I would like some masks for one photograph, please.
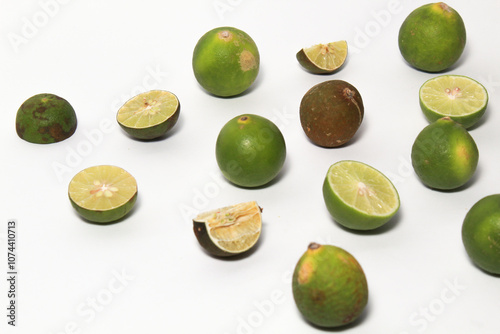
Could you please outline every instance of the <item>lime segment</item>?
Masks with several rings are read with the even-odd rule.
[[[443,75],[431,79],[425,82],[421,87],[419,93],[419,98],[421,107],[424,114],[429,121],[433,122],[440,118],[448,116],[465,127],[468,128],[477,123],[484,113],[488,103],[488,93],[484,86],[475,80],[465,76],[453,75]]]
[[[348,50],[347,42],[343,40],[341,41],[332,42],[325,44],[317,44],[300,50],[297,54],[297,59],[302,66],[313,73],[330,73],[341,67],[344,63],[346,59]]]
[[[326,205],[333,218],[339,223],[347,227],[355,229],[364,230],[372,229],[380,226],[384,224],[392,218],[398,210],[400,205],[399,195],[395,187],[387,177],[377,170],[372,167],[357,161],[344,160],[333,164],[329,169],[324,182],[323,188],[323,192]]]
[[[122,217],[131,210],[135,202],[137,191],[137,184],[135,178],[120,167],[104,165],[87,168],[74,176],[69,185],[68,191],[70,200],[75,209],[85,218],[91,221],[98,222],[107,222],[116,220]]]

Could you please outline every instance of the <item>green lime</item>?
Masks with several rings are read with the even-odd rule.
[[[361,315],[368,302],[368,287],[365,273],[355,257],[343,249],[332,245],[322,245],[315,243],[311,243],[306,251],[299,260],[294,270],[292,280],[292,289],[294,300],[300,312],[308,321],[317,326],[329,328],[343,326],[353,322]]]
[[[117,112],[117,120],[122,129],[130,135],[135,138],[144,140],[148,140],[160,137],[167,133],[176,123],[178,119],[180,111],[180,103],[176,96],[171,92],[159,90],[152,90],[147,92],[139,94],[127,101]]]
[[[360,162],[349,160],[343,160],[331,165],[328,171],[323,184],[323,197],[328,210],[334,219],[340,224],[346,227],[357,230],[370,230],[381,226],[388,222],[396,213],[399,209],[400,205],[399,195],[396,189],[390,180],[383,174],[379,171],[368,165]]]
[[[261,209],[255,201],[251,201],[237,204],[202,213],[195,217],[193,221],[194,232],[201,246],[210,253],[217,256],[233,256],[247,251],[251,249],[256,245],[261,233],[262,225]]]
[[[104,223],[115,221],[125,216],[134,206],[137,196],[137,183],[133,176],[123,169],[119,167],[107,165],[100,165],[87,168],[75,175],[69,184],[68,193],[71,204],[82,217],[91,222]]]
[[[24,102],[17,111],[16,120],[16,130],[19,137],[31,143],[44,144],[59,142],[69,138],[76,131],[77,123],[77,118],[74,110],[68,101],[54,94],[39,94],[31,97]]]
[[[448,116],[455,121],[461,124],[466,128],[469,128],[478,122],[486,111],[488,100],[488,94],[484,86],[469,77],[457,75],[443,75],[428,80],[420,87],[419,96],[420,105],[425,116],[430,122],[434,122],[440,118]]]
[[[398,38],[399,48],[403,57],[409,64],[418,69],[429,72],[437,72],[445,70],[455,64],[462,54],[466,43],[466,31],[464,23],[458,12],[443,2],[425,4],[419,7],[409,14],[400,28]]]
[[[462,240],[465,248],[468,255],[477,266],[490,273],[500,275],[500,194],[494,194],[485,197],[474,204],[465,217],[462,227]]]
[[[216,159],[219,167],[225,177],[234,184],[244,187],[255,187],[262,186],[268,183],[278,175],[284,164],[286,156],[286,147],[284,138],[278,127],[272,122],[264,117],[252,114],[245,114],[236,117],[227,122],[221,130],[217,138],[216,145]]]
[[[324,44],[317,44],[300,50],[296,55],[296,57],[300,65],[310,72],[318,74],[332,73],[343,65],[346,59],[348,50],[347,42],[343,40]]]
[[[455,189],[467,183],[472,177],[478,165],[479,154],[478,149],[474,140],[467,130],[461,125],[448,117],[444,117],[426,126],[417,136],[412,147],[411,156],[413,168],[420,179],[424,184],[431,188],[445,190]]]
[[[220,27],[211,30],[204,34],[199,40],[196,45],[193,53],[192,64],[194,74],[199,84],[207,91],[217,96],[225,97],[237,95],[243,92],[249,88],[255,80],[259,72],[260,58],[257,46],[251,37],[246,33],[238,29],[231,27]]]

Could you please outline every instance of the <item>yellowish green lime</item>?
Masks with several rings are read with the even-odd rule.
[[[118,111],[117,116],[117,120],[119,124],[128,134],[137,139],[148,140],[160,137],[167,133],[176,123],[178,119],[180,111],[180,103],[176,96],[171,92],[160,90],[152,90],[147,92],[139,94],[127,101]]]
[[[255,201],[251,201],[221,208],[202,213],[193,219],[194,227],[194,232],[201,246],[210,253],[217,256],[230,256],[239,254],[247,251],[254,247],[259,239],[262,227],[262,219],[261,214],[262,210]]]
[[[323,186],[323,194],[325,203],[332,217],[340,224],[346,227],[357,230],[370,230],[381,226],[388,222],[396,213],[399,209],[400,205],[399,195],[396,189],[390,180],[383,173],[368,165],[357,161],[347,160],[343,160],[332,165],[329,169],[325,178]]]
[[[75,175],[69,184],[68,193],[71,204],[82,217],[91,222],[104,223],[115,221],[125,216],[133,207],[136,201],[137,195],[137,184],[135,178],[125,170],[119,167],[110,165],[100,165],[87,168]]]
[[[475,80],[465,76],[457,75],[442,75],[428,80],[420,87],[419,96],[420,105],[425,116],[430,122],[434,122],[440,118],[448,116],[455,121],[461,124],[466,128],[469,128],[478,122],[486,111],[488,100],[488,93],[484,86]]]
[[[347,42],[343,40],[341,41],[332,42],[325,44],[317,44],[310,47],[304,48],[299,51],[296,56],[299,63],[302,66],[307,70],[313,73],[321,74],[326,73],[332,73],[343,65],[347,57],[348,49]]]

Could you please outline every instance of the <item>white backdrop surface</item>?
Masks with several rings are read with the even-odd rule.
[[[490,93],[489,107],[483,121],[470,131],[480,151],[479,169],[471,182],[456,192],[431,191],[418,180],[411,167],[410,152],[415,137],[427,123],[418,105],[418,89],[424,81],[436,75],[411,69],[400,56],[397,43],[398,28],[408,14],[426,1],[379,0],[375,1],[263,1],[227,0],[191,1],[72,1],[64,0],[0,1],[0,92],[1,209],[0,214],[0,285],[1,333],[223,333],[324,333],[303,320],[294,303],[291,288],[291,271],[311,241],[340,246],[354,254],[366,272],[370,292],[369,303],[360,321],[342,330],[348,333],[499,333],[500,278],[482,272],[469,261],[461,241],[461,224],[469,208],[484,196],[500,192],[499,115],[497,111],[500,88],[500,20],[500,2],[491,0],[478,2],[455,0],[447,3],[462,15],[467,29],[467,45],[461,60],[446,73],[467,75],[483,83]],[[380,229],[365,233],[347,231],[330,218],[322,199],[321,186],[329,165],[346,158],[366,162],[389,176],[400,193],[401,210],[392,222]],[[283,133],[287,146],[287,163],[277,180],[260,189],[241,189],[224,180],[215,161],[215,140],[221,127],[231,118],[244,113],[255,113],[273,120]],[[198,38],[212,28],[229,25],[246,31],[258,43],[262,67],[254,86],[244,95],[227,99],[210,96],[197,83],[191,70],[191,55]],[[343,79],[359,89],[365,105],[365,117],[358,133],[348,145],[331,150],[313,146],[301,129],[298,113],[301,98],[312,85],[331,79]],[[67,199],[67,185],[76,172],[99,163],[121,166],[137,178],[140,193],[135,210],[121,222],[104,226],[86,223],[78,217]],[[262,237],[255,251],[235,259],[222,260],[207,255],[198,244],[192,230],[192,218],[199,212],[254,199],[264,208]],[[134,141],[119,128],[114,118],[118,109],[129,97],[150,89],[166,89],[177,95],[182,107],[179,122],[167,138],[151,142]],[[79,125],[75,134],[64,142],[48,145],[33,145],[18,138],[15,131],[15,113],[24,100],[38,93],[54,93],[68,100],[76,110]],[[349,43],[349,56],[343,68],[333,75],[313,75],[301,69],[294,56],[304,46],[344,39]],[[7,221],[17,221],[17,327],[7,325]]]

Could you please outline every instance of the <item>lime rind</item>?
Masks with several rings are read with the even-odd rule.
[[[392,183],[384,174],[372,167],[360,162],[349,160],[344,160],[336,163],[329,168],[328,172],[323,185],[323,193],[326,206],[333,218],[340,224],[349,228],[360,230],[367,230],[376,228],[381,226],[388,222],[396,213],[399,209],[400,205],[400,200],[398,192]]]
[[[428,80],[422,85],[419,91],[419,100],[421,108],[428,121],[433,122],[443,117],[448,117],[461,124],[466,128],[469,128],[475,124],[481,119],[485,112],[487,107],[489,98],[487,90],[482,84],[475,80],[465,76],[457,75],[441,75]]]

